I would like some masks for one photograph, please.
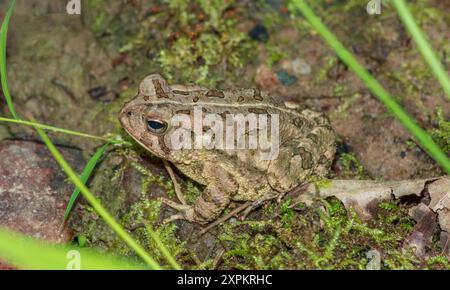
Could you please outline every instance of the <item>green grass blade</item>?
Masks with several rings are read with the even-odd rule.
[[[447,72],[437,57],[428,41],[426,39],[418,25],[417,25],[406,4],[403,0],[393,0],[393,3],[400,17],[410,34],[414,40],[420,52],[427,63],[430,67],[446,93],[448,98],[450,98],[450,79]]]
[[[0,73],[2,89],[4,95],[10,112],[12,116],[16,119],[18,118],[14,108],[7,81],[6,64],[6,57],[7,35],[9,23],[15,3],[15,0],[13,0],[10,5],[2,24],[0,32]]]
[[[115,231],[118,235],[129,247],[135,251],[137,255],[143,259],[150,267],[152,269],[162,269],[160,265],[151,257],[148,254],[123,228],[120,224],[118,224],[105,208],[101,204],[83,183],[78,176],[66,161],[46,134],[40,127],[35,127],[38,133],[58,163],[75,186],[79,188],[84,197],[96,211],[99,216],[103,218],[110,228]]]
[[[80,269],[85,270],[118,270],[122,269],[127,270],[142,270],[146,269],[144,266],[111,256],[106,255],[103,253],[97,253],[91,250],[75,247],[50,244],[50,243],[38,240],[13,232],[9,230],[0,228],[0,256],[2,260],[12,266],[18,267],[19,269],[62,270],[67,269],[69,262],[73,261],[73,256],[70,255],[70,251],[77,251],[80,255]]]
[[[342,61],[358,75],[373,94],[387,107],[418,141],[422,148],[424,148],[439,165],[448,173],[450,173],[450,160],[437,144],[433,140],[421,127],[416,124],[415,120],[408,115],[403,109],[383,87],[377,80],[373,78],[363,66],[359,64],[356,59],[327,28],[303,0],[292,0],[292,4],[299,9],[308,21],[335,51]]]
[[[120,144],[124,145],[128,143],[127,142],[110,138],[107,138],[99,136],[92,135],[80,132],[56,127],[48,125],[42,124],[36,122],[17,119],[12,119],[8,118],[0,117],[0,122],[5,122],[19,124],[29,126],[36,127],[49,131],[51,131],[81,137],[93,139],[119,145]]]
[[[107,147],[111,144],[107,143],[96,151],[95,153],[90,159],[86,165],[80,177],[81,180],[85,185],[91,175],[93,170],[102,156],[103,156],[107,148]],[[73,206],[80,192],[80,188],[76,187],[73,192],[68,203],[64,214],[64,218],[63,222],[65,222],[72,209]]]
[[[154,231],[152,227],[150,225],[146,225],[147,232],[148,232],[151,237],[155,242],[155,243],[171,266],[176,270],[180,270],[182,269],[181,267],[175,259],[170,253],[159,237]]]

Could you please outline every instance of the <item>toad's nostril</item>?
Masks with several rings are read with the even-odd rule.
[[[128,116],[132,116],[132,112],[130,111],[128,111],[127,114]]]

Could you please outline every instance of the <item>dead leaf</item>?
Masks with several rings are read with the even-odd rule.
[[[432,210],[438,214],[438,218],[441,229],[450,234],[450,177],[446,177],[435,181],[428,186],[428,191],[430,195],[431,201],[429,206]]]
[[[334,196],[343,202],[346,208],[353,208],[362,220],[367,221],[373,218],[374,208],[379,202],[391,200],[394,197],[398,199],[402,197],[413,196],[420,198],[426,184],[440,178],[430,178],[430,179],[395,181],[390,181],[350,180],[332,180],[327,186],[317,190],[315,184],[310,184],[306,189],[304,193],[298,197],[298,201],[303,202],[310,205],[314,199],[318,197],[323,198]]]
[[[435,233],[437,224],[436,214],[426,205],[422,203],[410,209],[409,214],[417,223],[415,224],[413,232],[406,238],[408,245],[414,248],[414,251],[417,256],[423,260],[427,257],[427,253],[426,248],[432,245],[432,239]]]
[[[333,196],[341,200],[345,207],[348,209],[352,208],[364,222],[373,218],[379,203],[383,201],[408,197],[408,198],[415,197],[417,201],[418,205],[410,210],[410,216],[414,218],[417,223],[412,234],[407,239],[408,243],[415,247],[417,256],[424,258],[426,255],[426,246],[430,244],[436,228],[436,223],[438,220],[441,230],[441,243],[444,249],[444,253],[450,255],[449,245],[450,229],[450,176],[416,180],[392,181],[391,182],[377,181],[351,180],[332,180],[326,187],[317,188],[315,184],[310,184],[304,187],[304,192],[295,199],[294,203],[303,202],[310,206],[315,198],[324,198]],[[424,204],[428,202],[426,193],[429,193],[429,205]]]

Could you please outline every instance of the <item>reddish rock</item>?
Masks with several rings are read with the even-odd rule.
[[[5,263],[2,263],[2,261],[0,261],[0,270],[14,270],[18,269],[14,267]]]
[[[270,68],[265,65],[261,65],[257,70],[255,79],[255,83],[259,86],[264,89],[269,90],[278,85],[279,83],[278,79],[276,75]]]
[[[65,175],[47,149],[45,145],[36,142],[20,141],[1,141],[0,146],[0,192],[0,225],[36,238],[62,243],[72,239],[72,231],[66,227],[62,232],[60,229],[66,205],[74,187],[67,180]],[[82,167],[83,159],[79,150],[71,148],[58,148],[66,159],[78,172]]]

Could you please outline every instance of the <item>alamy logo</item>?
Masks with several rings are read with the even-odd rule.
[[[80,270],[81,268],[81,255],[79,251],[73,250],[69,250],[66,256],[66,258],[70,261],[67,263],[66,270]]]
[[[66,8],[67,13],[70,15],[80,15],[81,13],[81,0],[70,0],[67,5]]]
[[[381,0],[370,0],[367,5],[366,8],[367,13],[371,15],[377,14],[377,15],[381,14]]]
[[[260,160],[273,160],[277,158],[279,153],[279,114],[259,114],[251,113],[247,115],[239,114],[226,114],[225,116],[217,114],[204,114],[202,106],[195,106],[193,118],[186,114],[176,114],[171,118],[170,123],[173,129],[165,143],[173,150],[211,149],[226,150],[242,149],[255,150],[260,151]]]

